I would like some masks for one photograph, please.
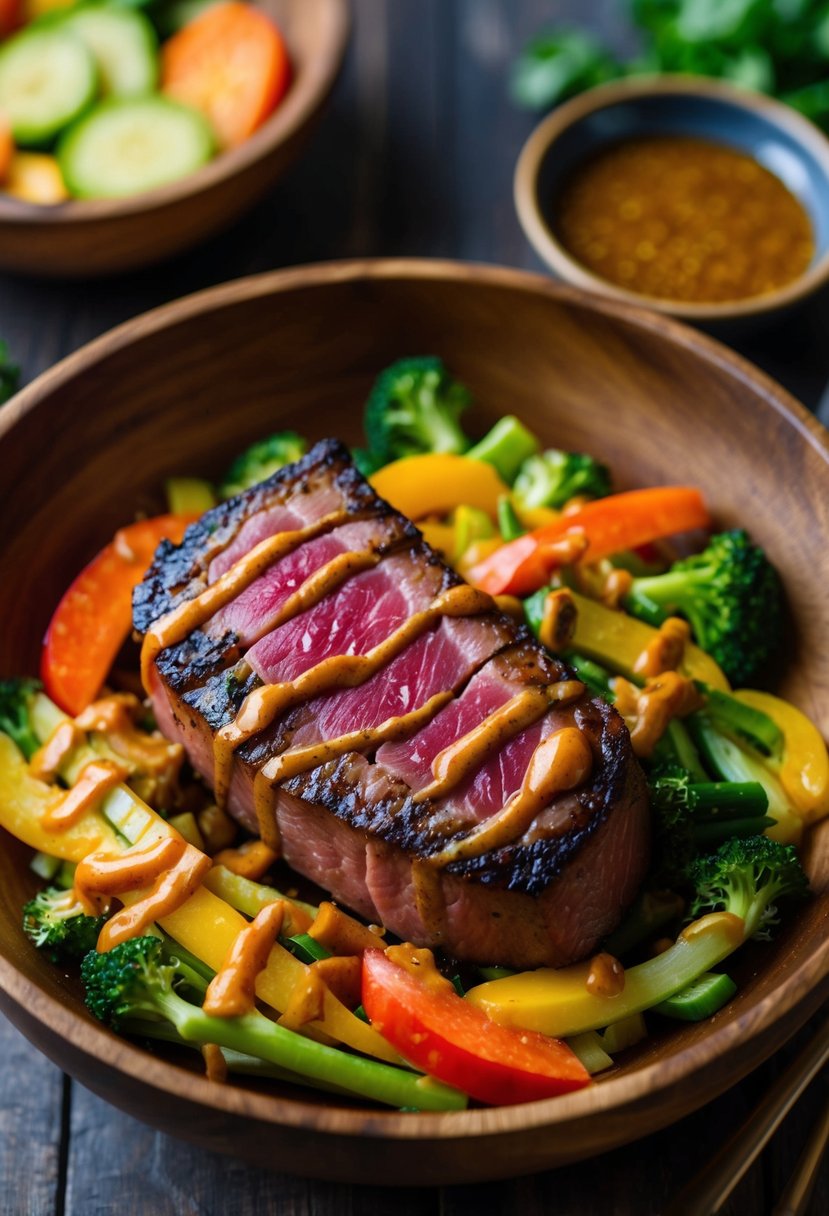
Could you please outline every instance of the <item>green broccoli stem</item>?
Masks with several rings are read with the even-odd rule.
[[[712,688],[701,681],[695,681],[696,688],[704,695],[706,701],[705,712],[714,726],[727,734],[735,735],[745,740],[763,755],[778,758],[782,754],[784,739],[781,729],[768,715],[719,690]]]
[[[342,1089],[334,1085],[304,1077],[245,1053],[225,1048],[220,1050],[230,1074],[281,1081],[303,1087],[340,1095],[352,1096],[350,1091]],[[173,1044],[189,1050],[201,1051],[200,1043],[184,1040],[169,1022],[136,1018],[124,1020],[119,1027],[121,1032],[132,1037]]]
[[[688,787],[688,803],[695,822],[708,818],[725,819],[729,818],[738,819],[764,816],[768,808],[768,798],[764,788],[759,781],[735,782],[724,781],[714,782],[691,782]]]
[[[619,926],[605,941],[603,948],[613,956],[622,959],[643,942],[653,937],[682,915],[685,905],[683,899],[675,892],[667,890],[646,891],[639,894]]]
[[[541,450],[539,442],[517,417],[509,415],[501,418],[484,437],[465,452],[467,457],[491,464],[506,483],[511,485],[525,459]]]
[[[744,838],[758,835],[775,824],[775,820],[769,816],[764,815],[759,817],[737,818],[725,818],[721,821],[711,820],[693,825],[691,829],[692,839],[698,846],[708,848],[733,838]]]
[[[431,1079],[382,1063],[326,1046],[280,1026],[256,1012],[233,1018],[223,1018],[210,1015],[173,993],[162,992],[156,995],[157,1008],[172,1024],[184,1041],[200,1044],[212,1043],[263,1060],[300,1077],[335,1086],[351,1094],[395,1107],[408,1107],[427,1110],[449,1110],[466,1108],[467,1098],[461,1092]]]
[[[650,624],[658,626],[669,616],[680,610],[688,616],[695,607],[695,588],[697,584],[705,586],[714,573],[711,569],[689,571],[683,568],[659,574],[638,578],[625,600],[625,608],[636,616]]]

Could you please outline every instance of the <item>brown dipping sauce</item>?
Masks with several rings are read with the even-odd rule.
[[[565,182],[554,207],[554,230],[565,250],[591,272],[627,290],[653,297],[700,303],[733,301],[769,293],[796,279],[808,266],[815,252],[812,225],[802,205],[773,173],[745,154],[716,143],[692,137],[656,136],[630,140],[608,146],[579,166]]]

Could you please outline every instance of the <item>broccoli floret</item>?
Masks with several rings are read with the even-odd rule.
[[[767,940],[778,921],[777,901],[783,898],[804,899],[809,893],[808,880],[800,865],[794,846],[779,844],[762,835],[726,841],[714,854],[697,859],[689,869],[689,876],[696,893],[689,911],[690,918],[696,918],[710,912],[724,910],[741,917],[745,925],[745,936]]]
[[[20,371],[18,366],[11,362],[9,353],[8,344],[0,339],[0,405],[4,404],[18,391],[20,378]]]
[[[40,690],[41,686],[37,680],[25,678],[0,681],[0,731],[10,736],[28,760],[40,746],[32,724],[32,706],[35,694]]]
[[[203,976],[166,948],[163,941],[154,935],[130,939],[106,953],[90,952],[83,960],[81,971],[86,991],[86,1004],[95,1016],[119,1030],[146,1033],[150,1022],[168,1024],[186,1043],[214,1043],[346,1091],[395,1106],[429,1109],[455,1109],[467,1105],[464,1094],[436,1082],[425,1090],[417,1073],[343,1052],[281,1027],[257,1011],[232,1017],[214,1016],[184,997],[189,992],[202,1001],[208,986]]]
[[[365,406],[364,429],[372,457],[384,464],[399,458],[427,452],[462,453],[469,447],[469,442],[460,425],[459,419],[471,399],[468,390],[452,377],[439,357],[414,357],[400,360],[383,371],[376,380]]]
[[[46,951],[55,963],[79,962],[89,951],[94,950],[106,917],[87,915],[72,891],[52,887],[42,891],[23,907],[23,929],[35,946]]]
[[[611,482],[609,469],[589,455],[549,449],[525,460],[516,478],[513,489],[518,505],[524,508],[549,507],[557,509],[562,507],[573,497],[582,495],[592,498],[601,498],[611,493]]]
[[[307,441],[295,431],[285,431],[270,436],[253,444],[233,461],[219,489],[220,498],[227,499],[266,479],[281,468],[300,459],[308,449]]]
[[[704,552],[676,562],[666,574],[635,579],[624,604],[629,611],[652,624],[659,624],[669,615],[682,614],[690,623],[696,642],[716,660],[732,683],[738,685],[750,683],[777,649],[782,637],[783,600],[779,577],[761,548],[753,543],[744,530],[731,530],[713,536]]]
[[[653,887],[683,888],[686,884],[686,871],[695,856],[728,839],[755,835],[775,822],[767,816],[768,796],[759,782],[692,782],[690,774],[675,763],[664,762],[653,768],[649,776],[650,801],[654,820],[654,862],[649,883]]]

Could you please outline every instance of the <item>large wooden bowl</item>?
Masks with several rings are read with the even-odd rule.
[[[0,193],[0,269],[53,277],[106,275],[147,265],[190,247],[223,228],[260,200],[299,152],[333,87],[347,42],[349,15],[347,0],[255,0],[277,22],[285,38],[292,61],[293,76],[289,91],[275,112],[251,138],[237,148],[220,154],[202,169],[164,187],[134,197],[112,200],[71,200],[61,205],[44,207],[23,202]]]
[[[381,262],[305,268],[242,281],[186,299],[124,325],[44,374],[0,413],[0,673],[36,671],[43,626],[69,578],[136,510],[158,508],[160,483],[171,473],[218,473],[242,446],[271,429],[292,426],[315,438],[333,434],[356,440],[362,401],[377,370],[402,354],[436,352],[472,387],[478,405],[469,427],[482,428],[508,410],[523,416],[548,443],[593,452],[611,464],[619,487],[674,481],[700,484],[722,524],[745,523],[781,569],[792,607],[794,644],[783,688],[829,732],[829,445],[825,432],[781,388],[710,340],[666,319],[511,271],[430,262]],[[651,1038],[594,1086],[573,1096],[516,1107],[440,1115],[391,1113],[274,1086],[268,1091],[212,1084],[195,1073],[116,1038],[85,1014],[74,983],[31,947],[19,929],[21,903],[34,889],[24,849],[6,837],[0,857],[0,1005],[27,1036],[62,1067],[108,1100],[168,1132],[282,1170],[343,1180],[409,1185],[476,1180],[533,1171],[599,1152],[661,1128],[721,1093],[779,1046],[826,996],[829,967],[829,823],[812,834],[805,856],[817,895],[774,942],[742,958],[739,995],[713,1020]]]

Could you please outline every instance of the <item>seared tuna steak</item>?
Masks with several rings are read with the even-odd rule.
[[[168,737],[183,741],[193,765],[216,789],[242,824],[278,845],[290,866],[330,890],[333,898],[414,943],[439,946],[457,958],[522,967],[562,965],[585,955],[613,928],[640,883],[649,857],[644,779],[632,754],[627,730],[614,709],[589,697],[573,675],[487,597],[466,586],[425,543],[417,530],[373,493],[338,441],[324,441],[299,462],[203,516],[177,547],[164,542],[134,599],[134,623],[145,636],[145,675],[160,727]]]

